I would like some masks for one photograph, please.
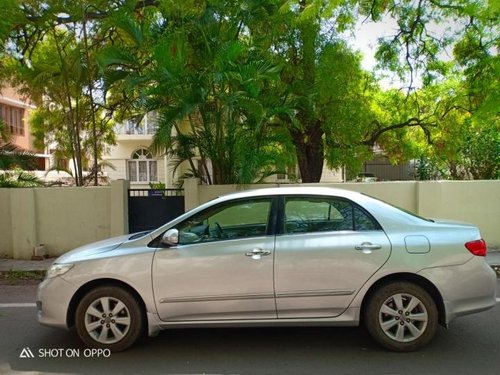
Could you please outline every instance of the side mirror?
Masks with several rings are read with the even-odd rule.
[[[163,234],[161,241],[162,244],[170,246],[174,246],[178,245],[179,241],[179,232],[176,228],[172,228],[168,230]]]

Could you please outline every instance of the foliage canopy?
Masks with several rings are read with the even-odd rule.
[[[205,176],[210,183],[249,183],[298,163],[302,182],[319,182],[325,160],[329,167],[359,168],[379,145],[394,163],[419,158],[441,170],[441,178],[498,178],[498,104],[499,100],[498,23],[499,8],[496,3],[472,0],[328,0],[215,0],[175,2],[167,0],[82,0],[70,2],[62,0],[22,1],[8,0],[5,5],[5,16],[0,22],[4,61],[16,61],[16,69],[9,71],[29,86],[38,87],[42,98],[47,95],[62,109],[60,113],[40,113],[41,130],[52,133],[77,161],[90,143],[96,160],[106,142],[112,142],[108,121],[111,115],[119,120],[152,111],[160,113],[160,126],[154,140],[154,150],[166,153],[177,163],[188,163],[191,175]],[[403,90],[381,88],[374,74],[362,70],[360,54],[349,47],[345,37],[361,20],[379,22],[394,19],[398,27],[393,36],[380,40],[376,56],[380,66],[405,78],[406,86]],[[453,58],[443,59],[443,51],[452,51]],[[55,101],[56,86],[64,98]]]

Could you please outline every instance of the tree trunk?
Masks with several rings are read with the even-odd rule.
[[[95,111],[95,104],[93,94],[92,69],[92,65],[89,50],[87,30],[87,21],[84,17],[83,22],[83,31],[87,69],[88,88],[89,92],[90,106],[92,125],[92,134],[93,162],[93,166],[92,170],[93,174],[94,186],[98,186],[98,150],[97,129]]]
[[[304,131],[296,130],[291,130],[292,139],[296,149],[298,163],[302,182],[305,183],[315,183],[320,181],[322,174],[324,159],[323,133],[321,129],[321,123],[317,120],[315,123],[307,127]]]
[[[316,20],[302,20],[298,28],[299,32],[298,37],[300,46],[298,56],[294,56],[290,61],[294,61],[295,69],[300,75],[299,81],[294,83],[295,93],[299,99],[297,118],[301,124],[300,128],[292,127],[289,128],[296,151],[302,182],[307,183],[315,183],[320,181],[324,162],[324,150],[322,125],[315,112],[315,107],[311,99],[315,93],[316,63],[316,52],[318,41],[319,29],[319,25]],[[300,12],[304,12],[310,2],[305,0],[299,0]]]

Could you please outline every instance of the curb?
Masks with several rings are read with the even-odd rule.
[[[55,260],[57,258],[50,258],[42,260],[20,260],[8,259],[4,258],[0,260],[0,272],[38,272],[42,271],[45,272]]]

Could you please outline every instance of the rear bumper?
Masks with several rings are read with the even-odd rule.
[[[496,274],[482,257],[474,257],[464,264],[456,266],[430,268],[420,271],[419,274],[432,282],[440,291],[445,309],[445,322],[447,326],[451,321],[457,317],[482,311],[489,309],[495,306],[496,302]]]

